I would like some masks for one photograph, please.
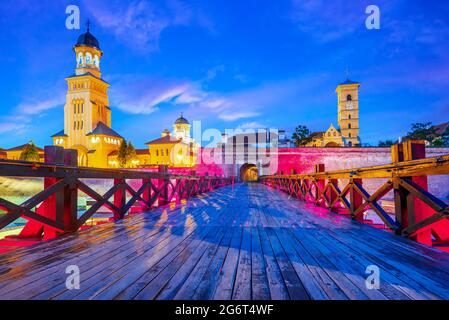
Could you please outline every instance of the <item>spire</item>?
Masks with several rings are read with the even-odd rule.
[[[87,32],[90,32],[90,19],[88,19],[86,24],[87,28]]]

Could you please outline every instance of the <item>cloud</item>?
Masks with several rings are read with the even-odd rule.
[[[4,123],[0,123],[0,134],[2,134],[10,132],[15,132],[19,130],[23,130],[26,126],[25,124],[10,122],[2,122]]]
[[[171,27],[180,26],[187,26],[195,23],[206,28],[209,27],[210,22],[201,12],[183,1],[175,0],[171,0],[157,4],[152,1],[142,0],[136,0],[125,2],[116,0],[112,0],[105,2],[85,0],[85,4],[89,12],[102,27],[113,32],[118,40],[130,46],[134,49],[145,53],[159,50],[159,41],[164,30]]]
[[[310,35],[320,42],[325,43],[337,40],[347,35],[354,33],[356,29],[361,27],[366,16],[364,10],[360,4],[356,4],[352,1],[303,0],[292,0],[292,7],[290,17],[299,30]]]
[[[251,118],[259,115],[259,113],[255,112],[234,112],[228,111],[230,112],[224,112],[219,115],[219,118],[226,121],[232,121],[247,118]]]
[[[111,104],[125,112],[132,114],[150,114],[160,109],[163,104],[174,104],[174,100],[187,92],[191,84],[185,81],[181,81],[140,75],[113,75],[110,81],[114,89],[109,92]],[[186,103],[194,101],[194,97],[189,96],[184,97]]]
[[[121,75],[113,76],[112,82],[114,90],[110,91],[112,105],[130,114],[148,114],[163,110],[164,114],[172,111],[183,111],[191,117],[198,120],[205,119],[217,119],[228,122],[233,122],[243,119],[253,119],[248,124],[255,124],[254,118],[263,114],[265,110],[275,110],[282,107],[286,111],[286,105],[292,107],[292,101],[305,101],[304,95],[312,92],[328,81],[328,75],[316,74],[312,76],[265,83],[248,89],[225,92],[210,91],[205,84],[208,80],[190,81],[185,81],[173,79],[165,79],[135,75]],[[309,106],[295,106],[295,112],[299,112],[301,107],[305,108]]]
[[[246,122],[241,124],[237,126],[237,129],[245,130],[248,129],[264,129],[268,127],[264,124],[262,124],[258,122],[252,121],[254,122]]]
[[[59,107],[65,104],[65,95],[59,94],[57,97],[44,100],[40,100],[21,103],[17,108],[17,112],[20,114],[32,115],[41,114],[41,113],[54,108]]]

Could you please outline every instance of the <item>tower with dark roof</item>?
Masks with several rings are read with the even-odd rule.
[[[191,127],[189,121],[185,118],[184,117],[182,112],[180,116],[174,123],[173,126],[174,134],[175,139],[180,139],[184,142],[189,144],[191,139],[190,130]]]
[[[108,154],[118,149],[123,138],[112,129],[111,118],[111,110],[109,106],[108,90],[109,84],[101,78],[100,63],[103,53],[100,48],[100,44],[96,37],[90,32],[90,25],[88,24],[86,32],[79,36],[73,48],[76,60],[75,73],[66,78],[68,87],[64,109],[64,129],[53,136],[54,145],[78,150],[78,163],[83,166],[100,167],[108,167]]]

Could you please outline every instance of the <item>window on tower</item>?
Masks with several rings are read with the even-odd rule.
[[[351,129],[351,124],[349,122],[348,127],[348,129]]]
[[[347,95],[347,101],[352,101],[352,96],[351,95]]]

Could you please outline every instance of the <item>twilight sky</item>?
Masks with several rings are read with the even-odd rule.
[[[172,124],[181,111],[190,121],[201,120],[203,129],[266,127],[292,130],[296,125],[304,124],[314,131],[327,129],[330,123],[337,124],[336,85],[345,80],[345,70],[349,67],[351,80],[362,82],[360,96],[361,142],[376,145],[380,139],[394,139],[406,133],[411,123],[429,121],[436,124],[449,121],[449,2],[438,0],[278,0],[274,1],[246,0],[168,0],[164,1],[134,0],[57,1],[53,0],[0,0],[0,61],[4,75],[0,81],[0,148],[7,148],[33,140],[40,146],[51,144],[50,136],[63,128],[63,109],[66,87],[64,78],[74,73],[75,59],[72,48],[79,34],[85,31],[85,20],[91,19],[91,32],[99,39],[104,55],[101,66],[104,79],[112,85],[109,91],[113,128],[141,149],[143,143],[159,136],[161,131]],[[365,26],[365,8],[371,4],[379,5],[381,12],[381,30],[367,30]],[[65,29],[66,6],[71,4],[81,7],[82,30]]]

